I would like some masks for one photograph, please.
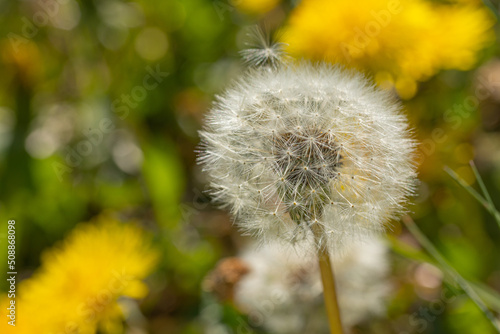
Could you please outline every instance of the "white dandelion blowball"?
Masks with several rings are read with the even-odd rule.
[[[329,333],[328,324],[321,320],[325,316],[320,271],[316,257],[307,252],[290,252],[287,247],[268,244],[261,247],[251,246],[242,254],[243,263],[248,266],[248,271],[238,282],[235,287],[235,303],[243,312],[247,313],[251,324],[263,327],[271,333],[277,334],[312,333]],[[392,290],[386,279],[390,271],[387,246],[378,238],[374,238],[348,251],[341,257],[332,255],[336,273],[336,279],[342,322],[346,329],[384,314],[386,310],[386,300]]]
[[[214,199],[231,210],[236,222],[244,231],[259,236],[263,241],[276,238],[292,242],[311,237],[314,225],[322,228],[320,244],[341,251],[344,246],[383,230],[386,222],[404,212],[404,204],[414,188],[415,167],[412,161],[415,144],[411,136],[406,118],[401,111],[401,105],[389,93],[377,88],[360,74],[324,63],[314,64],[307,62],[283,63],[273,66],[256,67],[249,70],[217,99],[206,119],[205,127],[200,133],[202,141],[199,158],[209,176]]]

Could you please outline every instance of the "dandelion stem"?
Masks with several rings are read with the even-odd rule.
[[[335,282],[333,269],[330,258],[327,246],[321,244],[321,238],[322,232],[320,227],[315,225],[312,229],[317,243],[317,251],[323,287],[323,293],[330,330],[330,334],[343,334],[343,329],[341,324],[340,313],[337,298]]]

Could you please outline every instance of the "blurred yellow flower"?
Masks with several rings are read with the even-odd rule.
[[[232,0],[231,3],[239,10],[246,13],[251,14],[263,14],[275,8],[282,0]]]
[[[142,298],[147,294],[147,288],[142,281],[153,270],[158,258],[157,252],[153,250],[149,239],[141,229],[131,224],[124,224],[112,219],[101,217],[97,222],[82,224],[76,227],[65,241],[43,254],[41,266],[32,277],[19,283],[19,293],[16,299],[16,327],[9,326],[5,320],[0,325],[0,333],[30,334],[35,333],[45,334],[94,333],[98,330],[107,333],[122,333],[121,324],[123,315],[117,301],[119,297]],[[0,296],[0,306],[5,310],[8,301],[6,296]]]
[[[283,30],[283,41],[289,44],[289,52],[293,55],[318,60],[326,60],[363,70],[374,75],[376,81],[381,85],[387,87],[395,87],[402,98],[410,98],[416,93],[418,81],[424,81],[442,69],[469,69],[475,64],[478,52],[494,39],[493,27],[494,19],[492,14],[484,5],[474,5],[472,0],[453,4],[438,4],[423,0],[361,0],[357,1],[339,0],[303,0],[292,13],[288,23]]]

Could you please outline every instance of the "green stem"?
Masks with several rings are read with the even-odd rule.
[[[323,294],[325,302],[326,311],[329,323],[330,331],[331,334],[343,334],[343,330],[341,322],[340,313],[337,298],[336,288],[333,269],[330,258],[327,246],[321,244],[321,233],[323,233],[322,229],[318,226],[314,225],[312,228],[315,238],[317,246],[317,252],[323,287]]]

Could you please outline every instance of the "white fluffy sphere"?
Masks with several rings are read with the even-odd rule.
[[[383,229],[386,222],[403,211],[403,204],[412,192],[415,178],[415,169],[412,159],[415,144],[410,135],[406,118],[401,112],[401,106],[390,94],[375,87],[361,75],[331,65],[300,62],[295,64],[256,68],[247,72],[217,100],[207,117],[205,128],[200,133],[202,140],[200,159],[209,176],[215,199],[230,208],[237,224],[245,231],[259,236],[263,240],[276,237],[293,242],[310,236],[313,224],[321,227],[321,243],[340,251],[344,245]]]
[[[328,325],[324,320],[324,309],[323,292],[317,258],[312,254],[300,254],[285,247],[268,244],[262,247],[251,247],[243,254],[242,259],[249,269],[249,273],[243,276],[235,288],[235,304],[243,311],[248,314],[251,325],[262,327],[274,334],[317,333],[329,333]],[[390,269],[387,257],[387,246],[380,240],[375,238],[349,251],[342,257],[333,257],[333,264],[335,268],[337,289],[342,322],[346,330],[358,324],[385,313],[385,301],[391,291],[386,279]]]

